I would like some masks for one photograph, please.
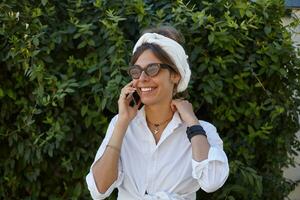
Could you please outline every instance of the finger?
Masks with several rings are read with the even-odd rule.
[[[133,92],[135,91],[131,91],[127,94],[126,99],[127,100],[132,100],[133,98]]]
[[[121,94],[123,92],[124,93],[127,89],[128,88],[133,88],[132,85],[133,85],[133,81],[132,81],[128,83],[121,89]]]
[[[137,103],[134,107],[134,109],[138,110],[142,102],[141,101],[140,99],[138,103],[138,105]]]
[[[120,98],[124,99],[128,98],[130,94],[134,93],[136,90],[137,89],[133,88],[127,87],[129,88],[123,88],[121,91]]]
[[[136,90],[136,88],[131,86],[132,85],[127,85],[121,89],[121,92],[124,92],[128,90]]]
[[[173,101],[177,102],[175,103],[181,102],[185,99],[174,99]]]
[[[171,104],[171,108],[172,112],[176,112],[177,110],[176,106],[172,105]]]
[[[131,81],[127,84],[123,87],[132,86],[133,86],[133,82],[135,82],[133,80]]]
[[[182,101],[183,103],[183,100],[179,99],[174,99],[176,100],[172,100],[172,102],[176,107],[180,105]]]
[[[174,112],[178,111],[177,110],[176,104],[172,101],[171,104],[171,110]]]
[[[137,90],[134,88],[126,88],[122,90],[121,93],[124,98],[126,98],[131,94],[135,92]]]
[[[137,88],[137,81],[133,80],[132,83],[132,87]]]

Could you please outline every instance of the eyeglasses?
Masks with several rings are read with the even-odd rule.
[[[129,66],[128,73],[133,79],[139,79],[143,71],[144,71],[146,75],[152,77],[156,76],[159,72],[161,68],[165,68],[170,69],[174,71],[175,71],[170,65],[161,63],[150,63],[152,64],[148,64],[144,69],[140,66],[138,65],[134,65],[130,67]]]

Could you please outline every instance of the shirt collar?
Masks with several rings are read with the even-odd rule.
[[[174,130],[181,126],[183,123],[183,121],[182,121],[180,116],[178,112],[176,111],[174,114],[172,119],[166,127],[158,143],[159,146],[167,137],[169,137],[173,132],[174,134]]]
[[[183,122],[178,112],[176,111],[173,116],[172,120],[169,122],[164,131],[159,141],[158,145],[164,141],[167,137],[173,133],[176,128],[180,127],[183,123]],[[146,127],[147,125],[145,111],[144,105],[138,112],[136,118],[138,122],[139,123],[144,124]]]
[[[143,107],[139,110],[138,109],[137,117],[136,115],[137,120],[141,123],[147,123],[146,121],[145,106],[141,106]],[[171,123],[175,125],[179,125],[184,122],[182,121],[180,116],[178,112],[176,111],[173,116],[172,120],[168,123]]]
[[[138,110],[136,118],[138,122],[143,124],[147,124],[146,121],[145,110],[143,105],[142,108],[139,110]]]

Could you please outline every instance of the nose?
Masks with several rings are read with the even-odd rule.
[[[140,81],[144,81],[149,79],[149,75],[148,77],[144,71],[143,70],[139,78]]]

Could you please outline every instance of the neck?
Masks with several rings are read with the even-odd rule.
[[[145,112],[147,120],[153,124],[158,124],[163,122],[169,119],[173,116],[173,112],[171,109],[171,107],[170,102],[167,104],[151,105],[145,106]]]

